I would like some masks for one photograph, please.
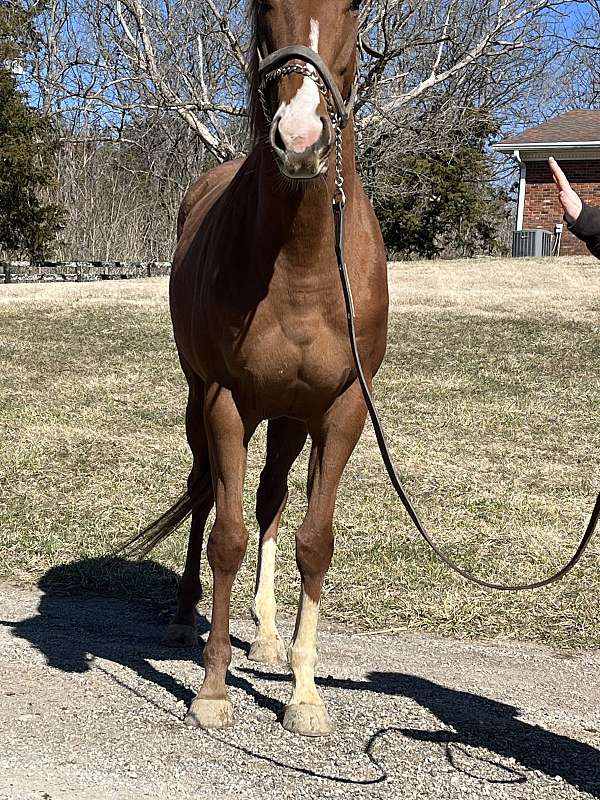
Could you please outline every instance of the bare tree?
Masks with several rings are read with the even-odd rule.
[[[569,22],[563,34],[561,67],[554,89],[564,107],[583,108],[600,108],[600,0],[586,0],[586,2],[574,3]]]
[[[246,127],[248,55],[251,42],[249,0],[95,0],[46,0],[43,35],[44,46],[29,69],[39,104],[59,119],[66,141],[101,140],[121,142],[128,171],[133,150],[141,152],[152,137],[164,143],[183,137],[194,155],[189,159],[178,145],[173,151],[182,169],[173,171],[168,146],[157,147],[153,157],[142,159],[137,168],[139,180],[160,180],[183,191],[188,180],[210,165],[242,154],[248,146]],[[515,127],[530,114],[531,98],[543,95],[547,77],[556,61],[556,27],[567,4],[562,0],[428,0],[365,0],[361,34],[362,50],[356,115],[359,157],[371,191],[413,191],[419,175],[389,182],[389,176],[402,170],[402,153],[418,153],[426,139],[430,152],[451,153],[460,125],[467,124],[474,107],[484,109],[502,123]],[[71,159],[78,151],[76,147],[69,149]]]
[[[165,111],[182,118],[218,162],[242,153],[245,145],[242,121],[246,113],[247,54],[250,43],[250,26],[247,3],[240,0],[186,0],[174,4],[157,0],[51,0],[47,10],[46,47],[33,71],[43,103],[67,116],[106,127],[118,136],[132,112]],[[537,61],[553,13],[565,4],[560,0],[496,0],[484,4],[478,0],[384,0],[367,4],[363,22],[364,61],[361,70],[357,123],[361,131],[375,124],[387,125],[400,112],[442,86],[468,84],[478,74],[480,86],[507,89],[523,62]]]
[[[205,153],[198,137],[181,121],[173,120],[166,126],[160,118],[144,118],[119,141],[98,137],[74,138],[64,142],[58,157],[58,191],[55,197],[69,212],[69,218],[61,237],[58,255],[63,259],[132,260],[148,260],[169,261],[172,255],[178,206],[191,175],[198,174],[203,168]]]
[[[134,115],[142,113],[166,112],[184,121],[218,162],[229,159],[241,153],[243,120],[245,116],[248,26],[240,0],[189,0],[183,3],[131,0],[49,0],[44,35],[45,47],[39,59],[32,66],[32,76],[39,86],[39,95],[44,106],[69,121],[72,129],[103,128],[116,138],[122,136]]]

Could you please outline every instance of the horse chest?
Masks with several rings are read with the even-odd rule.
[[[244,337],[230,351],[229,360],[239,388],[246,395],[251,395],[254,405],[263,410],[266,417],[275,414],[291,414],[298,416],[310,411],[316,403],[321,404],[325,398],[329,403],[341,390],[347,381],[351,370],[349,351],[345,339],[317,315],[280,321],[276,318],[264,319],[257,318]]]

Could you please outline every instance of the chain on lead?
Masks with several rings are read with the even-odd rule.
[[[306,66],[298,64],[287,64],[268,73],[264,76],[258,90],[259,97],[265,118],[270,121],[272,120],[272,114],[265,99],[265,89],[267,84],[278,81],[281,78],[293,73],[300,74],[311,79],[316,85],[326,102],[329,114],[333,119],[336,114],[336,110],[326,86],[320,75],[314,70]]]
[[[333,102],[330,93],[321,77],[315,70],[303,65],[295,64],[289,64],[275,69],[264,76],[258,89],[259,99],[266,120],[272,121],[272,115],[267,103],[265,95],[265,88],[269,83],[274,82],[287,75],[294,73],[300,74],[313,80],[325,100],[330,118],[334,129],[335,141],[335,188],[333,200],[334,204],[338,203],[343,207],[346,202],[346,196],[344,191],[342,125],[341,119]]]
[[[337,202],[343,207],[346,202],[346,196],[344,191],[343,160],[343,146],[341,122],[338,115],[332,117],[335,136],[335,190],[333,200],[334,206]]]

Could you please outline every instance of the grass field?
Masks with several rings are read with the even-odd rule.
[[[546,575],[567,560],[581,535],[600,484],[600,359],[600,264],[590,259],[514,261],[492,260],[402,264],[391,267],[393,310],[387,359],[376,383],[376,396],[406,487],[439,540],[459,561],[483,576],[503,581],[527,580]],[[183,430],[185,390],[170,333],[166,280],[72,285],[20,285],[0,287],[0,370],[2,399],[0,469],[0,571],[8,579],[34,581],[59,564],[101,556],[168,506],[182,490],[190,463]],[[440,566],[416,536],[388,484],[371,431],[368,427],[346,471],[336,516],[336,552],[324,599],[324,614],[360,629],[420,629],[443,635],[530,638],[565,646],[600,645],[600,534],[581,567],[559,586],[537,593],[508,595],[476,589]],[[304,510],[305,453],[292,474],[291,497],[282,528],[278,597],[280,610],[294,611],[298,587],[292,536]],[[262,429],[251,444],[246,516],[255,535],[253,503],[265,440]],[[250,607],[256,549],[252,542],[235,590],[236,611]],[[99,577],[81,567],[81,580],[115,591],[131,591],[131,572],[118,569]],[[183,562],[187,528],[154,553],[157,560],[178,570]]]

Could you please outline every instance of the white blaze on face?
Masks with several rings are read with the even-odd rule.
[[[277,113],[279,121],[279,131],[286,148],[292,152],[301,153],[318,141],[323,131],[323,124],[317,112],[320,101],[320,92],[314,81],[305,76],[302,85],[296,94],[289,103],[282,103]],[[319,24],[318,20],[310,19],[310,36],[309,45],[312,50],[319,53]],[[309,69],[314,70],[309,64]]]

